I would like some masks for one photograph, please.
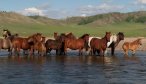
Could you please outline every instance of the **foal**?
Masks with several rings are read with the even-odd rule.
[[[141,46],[142,44],[141,39],[138,39],[132,42],[125,42],[122,47],[124,51],[125,55],[128,55],[128,50],[131,50],[133,55],[134,55],[136,51],[140,44]]]

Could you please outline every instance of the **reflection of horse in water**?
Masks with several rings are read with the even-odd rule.
[[[4,29],[2,34],[4,38],[1,38],[0,41],[0,49],[8,49],[10,56],[12,53],[12,42],[14,38],[18,36],[18,34],[16,34],[12,35],[10,31],[6,29]]]
[[[128,50],[131,50],[133,55],[134,55],[136,51],[140,44],[141,46],[142,44],[141,39],[137,39],[132,42],[125,42],[122,47],[124,51],[125,55],[128,55]]]

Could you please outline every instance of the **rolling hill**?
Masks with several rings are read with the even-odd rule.
[[[125,33],[127,37],[128,36],[146,36],[145,33],[146,14],[146,11],[137,11],[139,12],[122,13],[114,12],[112,13],[100,14],[92,16],[84,17],[70,17],[66,19],[57,20],[41,16],[24,16],[20,14],[12,12],[0,12],[0,32],[2,28],[3,29],[8,29],[14,33],[18,33],[22,36],[27,36],[31,34],[36,32],[40,32],[44,34],[46,36],[53,36],[53,33],[56,32],[62,33],[63,32],[72,32],[76,35],[79,36],[85,33],[88,33],[94,36],[103,36],[105,31],[111,31],[115,33],[119,32],[120,31]]]

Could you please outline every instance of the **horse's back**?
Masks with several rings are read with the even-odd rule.
[[[69,38],[65,39],[65,47],[75,50],[81,48],[85,47],[84,46],[84,41],[81,39],[72,39]]]
[[[122,47],[124,50],[126,49],[129,49],[130,47],[130,42],[124,42],[124,45],[123,43]]]
[[[61,45],[62,43],[58,41],[52,39],[48,39],[45,44],[46,48],[50,48],[54,49],[61,48]]]
[[[29,45],[26,38],[16,37],[18,38],[14,38],[12,42],[13,47],[17,48],[15,47],[21,47],[22,49],[26,49],[30,46]]]

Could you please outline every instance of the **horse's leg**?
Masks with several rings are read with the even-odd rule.
[[[56,49],[56,55],[59,55],[59,49]]]
[[[114,56],[115,46],[114,44],[112,47],[111,45],[111,55]]]
[[[8,50],[10,57],[12,54],[12,48],[9,48]]]
[[[17,48],[17,54],[19,57],[20,53],[20,48]]]
[[[79,56],[83,55],[82,54],[82,48],[80,48],[79,51]]]
[[[135,51],[137,50],[132,50],[132,55],[135,55]]]
[[[100,56],[104,56],[104,52],[101,48],[100,51]]]
[[[122,49],[124,50],[124,54],[127,55],[128,55],[128,50],[126,49]]]

